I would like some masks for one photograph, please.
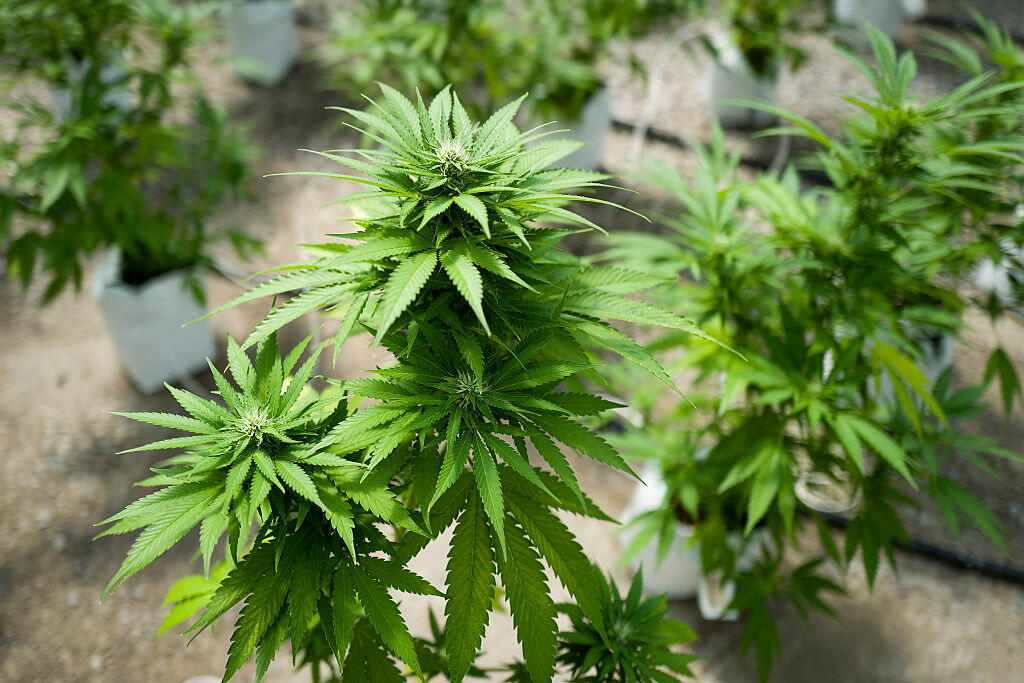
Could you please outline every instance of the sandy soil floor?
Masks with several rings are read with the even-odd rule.
[[[157,456],[115,453],[158,437],[161,432],[102,412],[176,409],[168,395],[142,397],[123,379],[97,309],[88,293],[66,294],[46,308],[37,308],[38,292],[0,283],[0,568],[0,681],[177,682],[222,671],[230,632],[229,622],[188,646],[174,633],[154,639],[164,613],[161,597],[175,579],[198,569],[185,542],[100,604],[97,599],[131,543],[130,536],[93,540],[95,524],[143,493],[130,485],[145,475]],[[847,578],[851,596],[836,601],[839,620],[814,617],[808,626],[787,608],[776,611],[785,649],[773,681],[1024,681],[1024,588],[899,552],[900,575],[884,569],[872,593],[856,567]],[[252,121],[254,135],[267,154],[256,167],[257,174],[322,166],[296,148],[335,148],[357,144],[322,107],[343,98],[320,92],[316,64],[300,64],[280,87],[254,89],[234,79],[213,53],[202,77],[236,115]],[[710,124],[700,97],[706,58],[700,51],[681,51],[673,34],[643,40],[637,49],[642,59],[662,74],[655,86],[644,86],[611,59],[606,69],[615,117],[683,137],[706,139]],[[297,257],[296,243],[313,241],[336,229],[340,208],[315,208],[353,189],[328,180],[291,177],[257,180],[258,203],[228,207],[216,220],[243,226],[268,242],[262,263],[242,264],[223,258],[228,271],[243,274]],[[952,461],[949,474],[990,503],[1005,524],[1012,557],[1005,557],[978,533],[967,531],[958,544],[932,507],[905,511],[914,536],[980,558],[1024,568],[1024,481],[1020,465],[996,463],[1002,481]],[[837,57],[824,36],[810,36],[803,41],[811,56],[805,69],[784,79],[779,102],[833,128],[843,109],[832,93],[862,85],[854,69]],[[702,621],[693,603],[680,603],[674,609],[702,635],[694,650],[707,658],[697,665],[701,681],[755,681],[752,661],[739,657],[739,626]],[[980,378],[986,352],[999,341],[1024,368],[1024,329],[1012,320],[993,330],[977,315],[974,328],[955,349],[957,381],[970,382]],[[659,157],[684,170],[693,165],[691,154],[616,131],[607,140],[605,165],[617,173],[631,170],[641,158]],[[586,489],[610,514],[622,510],[632,493],[632,484],[619,475],[583,462],[577,464]],[[618,561],[613,530],[605,524],[569,519],[589,554],[610,569]],[[999,437],[1005,446],[1024,454],[1024,411],[1006,418],[992,410],[969,427]],[[496,614],[486,640],[484,664],[498,664],[518,649],[508,619]],[[218,333],[244,336],[266,308],[253,303],[214,318]],[[447,551],[443,537],[416,559],[416,568],[437,585],[442,584]],[[351,376],[379,361],[352,339],[332,375]],[[1024,29],[1019,0],[988,0],[976,4],[1000,12],[1016,30]],[[948,87],[947,71],[923,59],[920,80],[924,93]],[[305,47],[323,39],[319,2],[306,2]],[[666,208],[658,193],[640,186],[641,196],[629,198],[630,206],[650,215]],[[210,301],[216,306],[240,291],[232,281],[209,279]],[[282,651],[267,680],[303,682]],[[426,600],[407,596],[402,606],[421,633],[424,629]],[[623,214],[597,213],[609,230],[635,227]],[[933,12],[953,17],[955,3],[933,0]],[[771,157],[775,144],[758,143],[748,153]],[[213,387],[209,377],[198,376],[189,387],[204,392]],[[296,324],[287,332],[294,340],[304,335],[309,325]],[[911,45],[919,42],[910,26],[900,40]],[[248,667],[236,680],[252,679]]]

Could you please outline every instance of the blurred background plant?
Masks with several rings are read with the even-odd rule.
[[[596,68],[599,61],[608,57],[608,44],[614,37],[640,37],[664,20],[703,5],[703,0],[647,0],[560,2],[553,0],[369,0],[356,11],[338,8],[333,24],[334,36],[315,53],[327,70],[327,85],[333,89],[366,93],[375,81],[388,82],[409,95],[417,88],[426,99],[448,84],[458,87],[472,116],[489,111],[522,92],[530,92],[530,116],[538,121],[572,121],[578,118],[586,101],[603,85]]]
[[[5,176],[0,187],[0,241],[4,243],[9,271],[27,287],[38,270],[50,278],[42,299],[49,302],[68,285],[80,289],[84,259],[100,248],[113,247],[120,251],[123,281],[137,285],[168,271],[189,269],[189,288],[202,300],[201,269],[217,267],[209,251],[216,241],[226,239],[242,256],[253,252],[258,242],[239,229],[210,229],[208,219],[229,200],[246,195],[247,166],[257,153],[241,128],[206,98],[199,83],[190,74],[191,49],[207,35],[208,5],[173,5],[162,0],[100,0],[84,3],[68,0],[27,0],[0,7],[0,67],[13,83],[34,80],[48,84],[49,99],[20,97],[6,104],[17,117],[16,132],[1,143]],[[12,228],[16,216],[25,219]]]
[[[983,385],[951,390],[947,336],[963,328],[970,269],[1020,227],[1007,219],[1018,202],[1023,143],[1018,126],[992,126],[992,118],[1013,117],[1015,104],[1000,99],[1024,84],[986,72],[948,93],[925,99],[911,91],[916,65],[913,54],[897,56],[890,40],[871,30],[876,66],[850,54],[876,93],[845,97],[865,113],[847,118],[841,135],[831,136],[808,120],[765,104],[762,108],[794,124],[783,132],[813,137],[823,148],[816,158],[835,188],[803,189],[794,169],[746,180],[738,173],[739,153],[727,153],[719,130],[708,149],[698,149],[699,164],[691,183],[665,167],[643,177],[664,187],[682,206],[682,214],[663,219],[664,233],[612,235],[613,251],[604,256],[617,264],[680,280],[655,291],[655,301],[680,305],[698,324],[743,355],[744,359],[702,340],[663,335],[647,349],[678,357],[671,370],[696,374],[698,390],[685,401],[668,401],[663,392],[637,391],[628,402],[645,420],[614,438],[626,458],[653,458],[664,496],[636,508],[635,534],[627,555],[635,555],[656,537],[661,559],[675,546],[679,522],[690,523],[704,572],[704,599],[713,588],[728,607],[747,611],[744,643],[755,646],[760,674],[765,678],[781,642],[763,606],[769,597],[786,594],[799,608],[829,609],[821,597],[840,588],[816,571],[820,559],[786,572],[781,554],[810,519],[818,526],[823,551],[843,570],[859,551],[869,582],[874,582],[882,555],[894,564],[893,543],[908,537],[896,508],[913,488],[935,500],[955,534],[966,519],[1001,545],[1000,522],[983,502],[941,472],[946,458],[963,458],[985,468],[984,456],[1021,459],[985,437],[959,435],[952,424],[979,412]],[[993,351],[986,380],[998,377],[1007,412],[1020,397],[1020,383],[1003,349]],[[842,550],[835,544],[823,514],[851,513]]]
[[[982,78],[994,66],[996,79],[1005,87],[977,105],[990,107],[989,113],[977,119],[972,126],[947,131],[950,142],[969,143],[973,140],[993,139],[1019,141],[1024,133],[1024,86],[1024,50],[1006,29],[972,9],[970,15],[979,28],[964,40],[951,40],[936,31],[924,32],[934,46],[926,53],[950,64],[971,77]],[[971,159],[972,164],[984,164],[1005,190],[1003,195],[994,195],[986,186],[975,191],[967,186],[961,190],[983,206],[983,210],[999,222],[992,240],[987,244],[988,257],[976,266],[973,281],[988,298],[981,302],[994,320],[1008,310],[1021,314],[1024,310],[1024,206],[1024,177],[1011,158],[997,156]]]
[[[737,49],[752,72],[759,78],[777,78],[783,65],[797,70],[806,58],[806,53],[793,42],[794,37],[804,35],[813,30],[823,30],[827,25],[827,14],[818,10],[816,0],[727,0],[721,5],[722,21],[726,30],[725,39],[730,47]],[[705,43],[714,59],[721,59],[720,48],[711,40],[706,39]]]
[[[706,94],[712,116],[725,128],[766,128],[775,122],[770,114],[732,104],[738,100],[753,100],[773,103],[777,101],[779,84],[785,70],[797,71],[807,56],[800,42],[811,32],[822,32],[831,26],[830,16],[825,3],[815,0],[726,0],[714,6],[720,17],[720,26],[700,36],[712,59],[707,76]]]

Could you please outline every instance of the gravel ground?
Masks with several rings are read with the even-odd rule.
[[[168,554],[100,604],[96,600],[130,544],[130,536],[91,541],[95,524],[143,493],[130,487],[158,457],[114,453],[158,437],[160,431],[108,415],[101,411],[174,410],[169,396],[141,397],[124,381],[95,305],[87,293],[65,295],[46,308],[36,308],[37,292],[0,284],[0,506],[0,681],[180,682],[222,670],[231,624],[199,636],[187,649],[176,634],[154,639],[163,614],[162,595],[177,577],[197,570],[187,544]],[[884,569],[872,593],[856,567],[849,574],[850,596],[836,601],[839,621],[814,617],[808,627],[786,608],[776,611],[786,649],[772,679],[780,681],[1000,681],[1024,680],[1024,589],[899,552],[900,575]],[[322,107],[340,103],[335,95],[319,93],[316,64],[302,64],[277,88],[251,88],[230,76],[213,51],[201,77],[237,116],[248,118],[265,153],[256,172],[321,168],[320,162],[296,148],[335,148],[357,144]],[[645,86],[610,59],[606,69],[615,116],[685,138],[706,139],[711,126],[700,99],[706,57],[678,47],[679,34],[668,32],[638,45],[639,56],[661,75],[656,86]],[[294,177],[259,180],[259,203],[226,207],[217,221],[244,226],[268,242],[262,263],[242,265],[223,258],[228,271],[242,273],[297,258],[296,245],[335,231],[341,208],[315,208],[353,189],[324,180]],[[935,509],[906,510],[910,531],[920,539],[979,557],[1024,568],[1024,482],[1019,464],[995,463],[1002,482],[952,461],[948,473],[992,505],[1006,525],[1010,559],[975,532],[966,531],[958,546]],[[779,101],[833,129],[843,110],[833,92],[861,88],[860,75],[837,56],[824,35],[802,40],[811,56],[805,69],[784,79]],[[707,658],[697,666],[702,681],[754,681],[752,662],[739,657],[739,626],[703,622],[691,602],[674,607],[703,637],[694,650]],[[955,351],[957,382],[978,380],[987,350],[1000,342],[1024,368],[1024,333],[1017,321],[1006,321],[993,331],[979,314]],[[616,172],[630,171],[642,158],[661,158],[685,171],[693,165],[691,153],[615,131],[608,138],[604,164]],[[588,492],[611,514],[623,509],[633,485],[619,475],[581,461],[578,466]],[[993,411],[974,421],[969,428],[999,437],[1005,446],[1024,453],[1024,413],[1019,409],[1006,418]],[[587,551],[607,568],[618,558],[608,525],[570,518]],[[508,619],[496,614],[486,640],[484,664],[496,664],[518,650]],[[214,318],[219,333],[244,336],[266,308],[253,303]],[[353,339],[332,374],[349,377],[381,361]],[[442,583],[447,552],[443,538],[416,559],[416,568],[436,584]],[[975,4],[1003,18],[1007,27],[1024,30],[1020,0],[986,0]],[[923,59],[919,83],[926,94],[949,87],[949,71]],[[631,207],[652,215],[666,208],[664,197],[649,187],[638,196],[622,194]],[[210,278],[210,302],[216,306],[239,291],[234,282]],[[426,599],[407,597],[402,604],[417,630],[424,631]],[[276,682],[303,681],[282,653],[267,678]],[[638,227],[622,214],[599,213],[600,222],[613,230]],[[322,40],[321,28],[314,21],[302,31],[306,47]],[[956,17],[956,3],[932,0],[933,13]],[[748,146],[750,156],[771,158],[775,142]],[[193,390],[209,391],[210,377],[194,377]],[[900,38],[905,46],[919,43],[912,26]],[[317,19],[319,3],[308,2],[308,16]],[[306,330],[298,324],[287,333],[297,340]],[[237,680],[252,678],[248,667]]]

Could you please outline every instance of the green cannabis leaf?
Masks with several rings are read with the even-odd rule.
[[[347,110],[376,149],[322,154],[353,172],[314,174],[368,185],[351,200],[374,202],[345,240],[313,247],[322,254],[254,287],[222,308],[270,296],[282,297],[241,346],[230,341],[227,362],[235,386],[213,369],[223,405],[172,389],[188,416],[131,414],[127,417],[191,433],[141,448],[187,448],[149,482],[165,487],[110,519],[110,534],[145,528],[111,584],[114,588],[200,524],[200,548],[207,564],[225,532],[228,569],[191,629],[202,631],[240,602],[244,604],[235,625],[224,680],[254,655],[260,677],[285,639],[292,641],[293,658],[321,662],[331,653],[341,680],[393,680],[441,671],[457,682],[480,671],[473,665],[501,584],[532,681],[552,681],[559,649],[551,580],[564,584],[590,625],[606,627],[604,583],[561,518],[560,512],[608,519],[581,489],[571,464],[571,450],[632,475],[632,470],[604,438],[582,422],[618,405],[586,390],[610,350],[670,385],[670,377],[651,355],[608,321],[629,321],[704,336],[689,320],[631,296],[663,281],[625,268],[588,265],[557,247],[567,230],[597,227],[565,206],[571,202],[598,201],[570,189],[599,187],[606,175],[548,167],[566,147],[544,150],[543,133],[519,131],[512,122],[522,98],[503,107],[481,124],[472,123],[456,95],[446,88],[427,106],[382,85],[383,99],[366,111]],[[331,310],[342,322],[330,341],[336,356],[353,330],[366,330],[396,361],[348,381],[335,381],[320,395],[309,387],[319,348],[296,369],[309,339],[281,358],[276,331],[308,311]],[[446,623],[431,645],[411,634],[391,592],[444,596]],[[405,566],[435,537],[455,525],[443,594]],[[175,614],[176,619],[199,604],[198,595]],[[255,345],[255,363],[245,352]]]
[[[608,681],[674,681],[693,676],[688,665],[699,658],[687,654],[671,651],[671,647],[686,644],[696,639],[696,634],[682,622],[667,617],[666,597],[660,596],[642,599],[642,571],[635,575],[627,595],[623,597],[613,580],[597,575],[596,587],[600,598],[602,621],[594,624],[575,604],[560,605],[558,609],[570,618],[572,629],[558,633],[560,644],[559,662],[569,667],[574,681],[596,683]]]

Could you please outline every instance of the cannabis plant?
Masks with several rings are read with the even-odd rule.
[[[255,246],[252,239],[236,230],[210,231],[206,224],[211,213],[228,198],[242,194],[253,149],[236,126],[196,88],[187,99],[173,93],[171,87],[187,77],[189,49],[202,29],[204,13],[193,7],[176,8],[157,0],[138,2],[113,0],[85,3],[62,0],[35,0],[5,4],[0,11],[0,68],[16,79],[49,83],[51,103],[18,96],[4,105],[15,114],[15,124],[0,148],[5,173],[0,185],[0,241],[5,249],[9,271],[28,286],[38,270],[50,277],[43,298],[49,301],[69,285],[80,289],[83,261],[101,247],[116,247],[122,254],[124,280],[133,285],[174,269],[213,265],[209,252],[213,239],[226,239],[243,254]],[[192,278],[193,290],[201,297],[198,278]],[[23,218],[16,229],[11,227],[16,216]]]
[[[577,60],[570,45],[576,37],[565,36],[558,31],[564,26],[558,21],[538,22],[545,2],[529,2],[513,11],[506,2],[398,0],[377,0],[367,3],[354,19],[347,11],[337,17],[334,38],[318,52],[328,67],[330,87],[364,92],[375,81],[393,82],[409,93],[418,88],[431,96],[450,82],[461,89],[469,112],[474,115],[491,110],[515,93],[529,90],[548,115],[558,111],[558,119],[577,115],[585,99],[599,85],[592,64]],[[569,102],[558,102],[568,96]]]
[[[347,10],[338,13],[331,41],[317,53],[327,68],[329,87],[362,92],[378,80],[394,84],[404,91],[434,94],[449,83],[461,90],[468,111],[473,115],[492,110],[519,92],[531,93],[530,112],[536,120],[572,121],[578,117],[585,102],[602,85],[595,64],[606,55],[609,42],[616,37],[641,35],[664,19],[698,3],[693,0],[629,0],[625,2],[597,0],[570,3],[539,0],[516,2],[505,0],[376,0],[364,3],[354,16]]]
[[[688,15],[692,16],[706,9],[708,3],[704,0],[586,0],[578,4],[582,18],[586,23],[586,33],[598,40],[607,41],[615,38],[632,39],[643,37],[656,28],[674,20]]]
[[[638,519],[639,539],[659,536],[663,555],[669,549],[677,520],[693,522],[705,571],[736,580],[734,606],[748,611],[745,642],[754,645],[762,678],[780,644],[763,604],[771,595],[788,595],[796,605],[828,609],[820,597],[838,587],[817,573],[817,559],[785,576],[780,555],[808,519],[817,523],[825,554],[843,569],[859,554],[870,584],[874,582],[882,555],[894,563],[893,542],[907,537],[897,506],[911,501],[906,492],[913,488],[937,502],[954,532],[967,519],[1001,544],[999,521],[983,502],[943,473],[942,463],[954,457],[983,465],[986,457],[1020,458],[985,438],[958,434],[954,421],[977,413],[983,386],[951,390],[949,374],[930,353],[930,336],[940,329],[954,333],[963,326],[962,281],[974,262],[1005,230],[1006,161],[1020,165],[1021,138],[980,136],[978,122],[1009,110],[991,105],[991,99],[1022,85],[998,83],[987,73],[948,93],[923,101],[909,91],[916,64],[911,54],[897,58],[890,42],[873,30],[877,67],[851,56],[878,93],[846,97],[867,114],[847,120],[843,136],[829,136],[807,119],[764,105],[822,144],[821,164],[834,183],[834,189],[804,190],[794,171],[747,181],[737,175],[738,155],[726,153],[720,132],[705,151],[692,183],[665,169],[654,177],[682,203],[681,215],[666,218],[667,235],[618,235],[611,259],[657,275],[685,278],[652,296],[681,302],[698,324],[743,355],[746,361],[702,340],[663,336],[648,350],[685,349],[669,370],[694,372],[698,386],[686,403],[655,412],[655,401],[639,393],[631,403],[648,414],[644,430],[616,441],[628,459],[654,456],[669,483],[663,508]],[[994,352],[989,375],[999,375],[1008,406],[1019,396],[1019,383],[1003,350]],[[836,546],[821,512],[850,512],[843,548]],[[752,567],[741,567],[738,559],[752,543],[759,559]],[[761,527],[771,535],[771,543],[755,541]]]
[[[642,574],[636,574],[624,599],[611,576],[598,582],[604,622],[612,626],[606,629],[595,626],[573,603],[559,603],[556,610],[569,618],[569,628],[558,633],[557,674],[575,681],[663,681],[676,680],[669,672],[688,677],[692,675],[688,665],[698,658],[683,653],[671,651],[669,647],[691,643],[697,636],[685,624],[666,616],[667,605],[664,596],[642,599]],[[297,667],[308,668],[313,683],[333,683],[354,679],[366,670],[359,662],[364,658],[381,660],[381,649],[349,651],[344,668],[339,667],[318,616],[314,615],[309,629],[298,646]],[[168,592],[164,605],[173,605],[160,629],[161,634],[201,611],[217,589],[227,572],[227,563],[218,563],[208,573],[183,577]],[[430,637],[413,637],[416,653],[421,666],[420,676],[408,669],[396,678],[385,659],[385,680],[452,680],[451,668],[447,648],[449,628],[440,622],[433,609],[428,609]],[[471,664],[466,677],[473,679],[497,675],[509,683],[530,683],[533,679],[525,662],[518,660],[489,670]],[[353,666],[361,673],[353,675]]]
[[[727,30],[728,39],[739,51],[754,75],[765,80],[777,78],[781,69],[787,64],[793,68],[798,68],[806,57],[805,53],[793,43],[791,38],[812,29],[812,22],[806,20],[815,2],[806,0],[728,0],[722,5],[723,21]],[[716,59],[719,50],[713,42],[705,39],[705,44]]]
[[[663,669],[685,676],[691,675],[688,665],[697,658],[681,653],[669,651],[669,646],[691,642],[697,637],[690,628],[681,622],[665,618],[666,600],[664,596],[642,599],[642,572],[637,572],[624,599],[613,581],[601,582],[603,622],[609,625],[607,631],[594,623],[575,605],[565,605],[560,608],[571,620],[572,629],[559,634],[562,641],[559,661],[570,668],[572,681],[651,681],[673,680]]]
[[[481,125],[473,123],[457,96],[446,87],[426,107],[383,85],[383,100],[369,111],[346,110],[379,147],[345,154],[321,153],[343,169],[313,175],[354,181],[369,188],[349,198],[384,207],[355,223],[358,229],[317,248],[319,255],[242,294],[228,305],[294,293],[275,306],[241,346],[229,346],[229,368],[237,387],[214,371],[222,404],[173,391],[191,417],[134,413],[136,419],[192,432],[144,448],[188,448],[149,483],[163,487],[110,519],[112,533],[143,529],[110,586],[116,587],[199,525],[201,553],[210,559],[225,533],[227,570],[191,630],[201,631],[241,601],[224,678],[230,678],[254,652],[260,676],[286,637],[296,655],[316,620],[344,680],[398,680],[404,667],[422,679],[435,664],[421,656],[390,591],[445,596],[444,665],[451,680],[463,680],[472,669],[501,581],[531,681],[551,680],[558,660],[559,638],[548,570],[568,589],[589,629],[610,647],[624,617],[611,618],[604,581],[559,516],[560,511],[608,520],[580,488],[567,453],[570,449],[629,474],[632,470],[605,440],[578,420],[617,405],[584,390],[587,378],[598,379],[596,349],[611,351],[666,381],[668,376],[643,348],[607,321],[618,320],[700,333],[685,317],[628,296],[658,281],[631,270],[586,265],[557,247],[566,232],[597,227],[563,205],[583,198],[569,188],[598,186],[605,175],[547,167],[575,147],[563,141],[523,148],[541,134],[518,131],[512,122],[522,99],[500,108]],[[338,384],[336,392],[316,398],[305,391],[319,348],[289,380],[306,344],[281,357],[275,341],[276,330],[310,310],[330,310],[342,320],[333,340],[335,357],[352,330],[365,329],[396,358],[395,364]],[[406,565],[434,537],[454,525],[444,591],[411,572]],[[656,604],[628,617],[658,650],[684,639],[678,628],[649,623]],[[631,665],[679,669],[680,659],[652,656]],[[250,365],[244,350],[256,346],[255,364]],[[629,600],[623,615],[639,609]],[[534,453],[547,465],[531,464]]]
[[[972,126],[953,132],[963,142],[988,139],[1020,140],[1024,132],[1024,119],[1021,115],[1024,99],[1024,51],[1007,31],[972,9],[971,16],[979,27],[978,33],[968,36],[968,40],[953,40],[934,32],[926,34],[935,45],[929,54],[950,64],[972,77],[981,77],[994,65],[997,80],[1008,87],[992,94],[988,100],[978,104],[990,108],[988,114],[977,119]],[[983,163],[993,178],[998,178],[1007,191],[1001,196],[983,190],[973,193],[973,200],[986,203],[988,212],[1002,218],[1003,223],[995,239],[987,244],[993,264],[991,282],[978,282],[990,295],[985,304],[991,316],[997,319],[1007,308],[1020,310],[1024,297],[1024,263],[1022,247],[1022,223],[1024,219],[1019,202],[1024,197],[1023,178],[1019,168],[1004,158],[976,159],[974,164]],[[1011,213],[1007,205],[1017,204]]]
[[[138,15],[128,0],[104,0],[92,4],[91,8],[63,0],[30,0],[25,2],[7,3],[0,9],[0,59],[6,71],[50,71],[51,76],[61,79],[60,64],[68,61],[106,63],[124,46],[130,44],[132,31],[137,28]]]

